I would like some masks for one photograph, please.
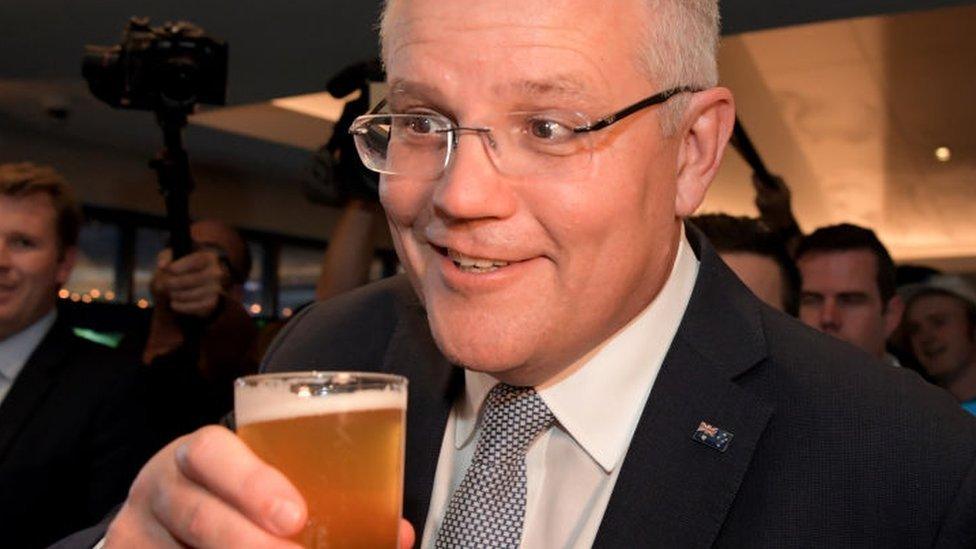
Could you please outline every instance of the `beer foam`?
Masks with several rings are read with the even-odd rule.
[[[385,409],[406,409],[406,391],[382,390],[365,390],[354,393],[343,393],[320,396],[302,396],[270,387],[257,386],[245,387],[237,386],[235,390],[235,419],[238,426],[261,422],[300,417]]]

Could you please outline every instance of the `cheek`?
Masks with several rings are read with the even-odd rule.
[[[409,225],[416,216],[418,199],[415,187],[399,181],[391,181],[384,175],[379,188],[379,196],[381,204],[386,212],[388,217],[393,224],[403,226]]]
[[[427,222],[430,200],[430,191],[431,185],[408,181],[397,180],[392,182],[382,181],[380,188],[380,201],[387,216],[394,241],[409,239],[411,229],[423,228]]]

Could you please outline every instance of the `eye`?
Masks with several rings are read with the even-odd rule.
[[[821,296],[816,294],[802,294],[800,300],[801,306],[806,306],[810,307],[815,306],[820,306],[823,300]]]
[[[416,115],[418,116],[409,116],[405,121],[405,126],[412,132],[421,135],[425,135],[435,131],[435,125],[429,116]]]
[[[557,142],[566,140],[572,138],[575,134],[570,126],[554,119],[546,118],[534,118],[527,121],[528,126],[527,131],[534,138],[545,141],[553,141]]]
[[[25,237],[14,237],[11,243],[13,247],[24,249],[34,248],[36,244],[33,240]]]
[[[849,294],[842,294],[838,296],[838,301],[841,305],[848,306],[860,306],[865,305],[870,301],[867,295],[859,293],[851,293]]]

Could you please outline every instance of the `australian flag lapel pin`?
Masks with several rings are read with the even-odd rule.
[[[730,432],[723,430],[704,421],[701,421],[696,431],[692,434],[692,438],[696,441],[706,445],[722,452],[726,451],[730,442],[734,435]]]

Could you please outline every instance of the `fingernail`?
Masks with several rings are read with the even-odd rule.
[[[177,462],[181,467],[185,465],[188,451],[188,445],[184,443],[178,446],[175,451],[175,458]]]
[[[299,506],[290,500],[282,499],[278,499],[273,504],[271,510],[271,518],[273,525],[280,533],[285,534],[293,533],[298,526],[301,518],[301,512]]]

